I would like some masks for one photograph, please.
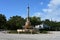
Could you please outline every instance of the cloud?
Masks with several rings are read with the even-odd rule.
[[[31,16],[41,17],[40,16],[40,12],[36,12],[37,13],[33,13],[35,14]]]
[[[45,18],[47,19],[51,19],[51,18],[55,21],[60,21],[60,0],[51,0],[47,6],[49,7],[45,9],[42,9],[43,12],[46,13]]]
[[[41,12],[37,12],[33,14],[32,17],[34,16],[42,18],[41,19],[41,20],[45,19],[45,17],[46,13],[45,15]]]
[[[42,9],[42,13],[41,11],[39,12],[33,13],[35,14],[31,16],[34,16],[41,17],[42,20],[48,19],[51,20],[52,19],[54,21],[60,21],[60,0],[52,0],[47,4],[47,8]],[[43,4],[43,3],[42,2],[42,4]]]

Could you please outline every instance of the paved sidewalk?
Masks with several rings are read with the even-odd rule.
[[[59,32],[55,31],[57,32],[52,32],[52,34],[5,34],[1,32],[0,33],[0,40],[60,40],[60,30]]]

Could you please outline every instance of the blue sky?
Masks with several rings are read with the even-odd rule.
[[[42,20],[48,19],[52,20],[51,19],[55,21],[60,21],[60,17],[59,19],[60,15],[60,1],[58,0],[0,0],[0,13],[5,15],[8,20],[11,16],[13,16],[18,15],[23,17],[26,18],[27,16],[27,7],[29,3],[30,9],[30,16],[34,16],[41,17]]]

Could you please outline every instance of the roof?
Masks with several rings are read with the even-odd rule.
[[[34,28],[42,29],[51,27],[43,23],[39,25],[34,26],[36,27]]]

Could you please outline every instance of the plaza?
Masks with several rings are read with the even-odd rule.
[[[60,40],[60,31],[54,31],[50,32],[50,34],[9,34],[0,32],[0,40]]]

